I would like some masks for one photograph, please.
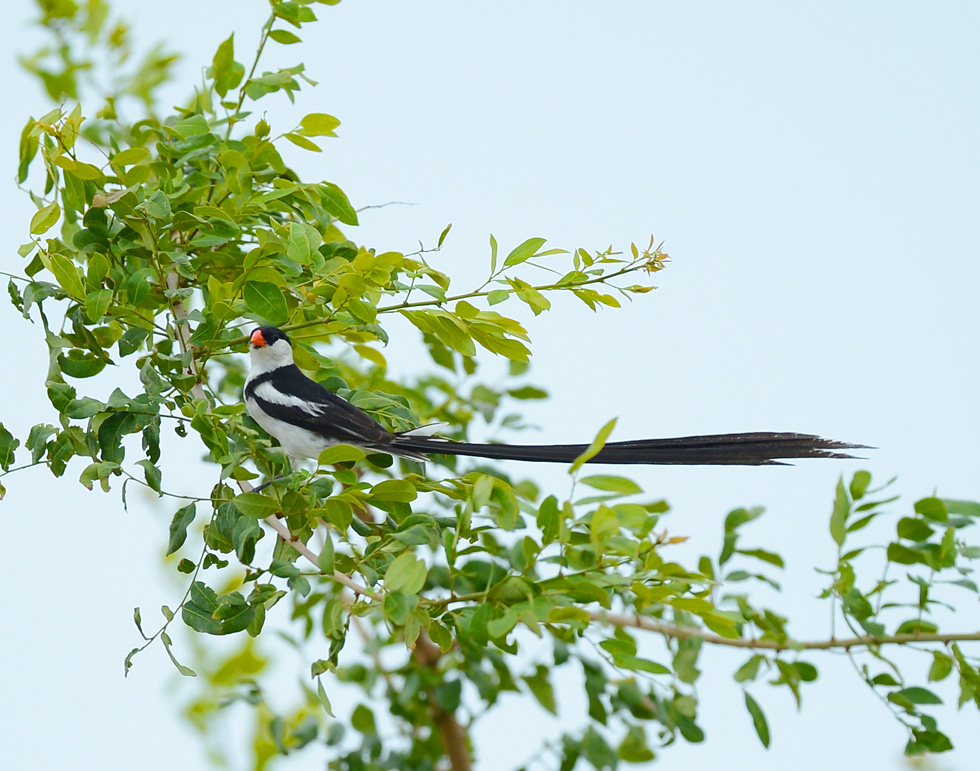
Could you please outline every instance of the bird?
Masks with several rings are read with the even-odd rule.
[[[587,444],[520,445],[459,442],[430,435],[445,424],[428,425],[401,432],[389,431],[365,412],[306,376],[294,362],[290,339],[280,328],[264,325],[253,330],[249,337],[250,369],[244,385],[244,401],[248,413],[260,427],[276,439],[293,464],[304,458],[317,459],[323,450],[340,443],[352,445],[371,453],[384,453],[421,462],[433,455],[457,455],[487,459],[538,462],[574,463],[591,445]],[[823,439],[817,435],[783,432],[755,432],[607,442],[587,463],[600,464],[703,465],[785,465],[783,459],[810,458],[854,458],[844,450],[864,449],[868,446]]]

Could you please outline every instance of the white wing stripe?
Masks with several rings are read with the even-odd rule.
[[[411,437],[432,437],[435,433],[449,427],[449,423],[445,422],[437,422],[417,427],[401,433],[400,436]]]
[[[255,387],[254,393],[257,397],[270,403],[282,406],[298,408],[314,416],[321,415],[329,409],[327,405],[311,403],[301,398],[284,393],[275,388],[272,382],[266,381]]]

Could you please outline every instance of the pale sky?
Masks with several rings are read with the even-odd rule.
[[[307,112],[330,112],[343,122],[321,155],[290,151],[289,160],[308,180],[326,178],[342,186],[357,207],[399,200],[416,204],[365,212],[353,239],[381,250],[411,251],[454,224],[445,249],[432,259],[462,290],[481,283],[488,266],[490,232],[505,250],[534,235],[558,247],[597,249],[662,238],[673,262],[654,279],[660,288],[620,310],[593,314],[578,302],[560,301],[540,318],[519,312],[533,339],[532,381],[552,392],[550,402],[530,403],[539,441],[588,441],[610,417],[619,417],[618,439],[735,431],[794,430],[877,446],[864,462],[804,461],[792,468],[655,468],[630,470],[650,496],[671,502],[670,531],[691,537],[678,558],[718,552],[725,512],[739,505],[765,505],[769,513],[745,536],[786,556],[783,593],[764,600],[789,615],[797,638],[826,637],[827,610],[813,599],[824,584],[812,567],[831,567],[835,551],[827,526],[836,477],[867,467],[880,482],[897,475],[898,513],[926,494],[980,500],[977,342],[980,226],[980,101],[977,94],[979,10],[974,3],[826,3],[496,2],[346,2],[335,8],[314,6],[322,21],[300,33],[308,45],[282,48],[267,65],[303,63],[319,87],[260,103],[282,131]],[[130,614],[180,600],[159,563],[172,509],[137,500],[123,513],[117,494],[89,493],[76,483],[80,464],[59,481],[42,471],[5,478],[7,610],[0,625],[3,754],[8,767],[206,768],[198,743],[177,717],[183,694],[160,647],[145,652],[126,681],[121,659],[137,641]],[[768,752],[757,741],[731,673],[746,657],[709,650],[702,660],[701,745],[679,743],[660,754],[666,767],[783,769],[903,768],[904,732],[841,657],[810,656],[822,678],[804,689],[804,711],[797,714],[787,693],[759,684],[752,691],[768,713],[774,743]],[[232,1],[150,3],[116,3],[147,47],[160,38],[185,56],[172,102],[182,101],[233,24],[240,61],[250,56],[267,3]],[[45,364],[40,333],[9,306],[2,311],[17,378],[5,378],[3,421],[24,436],[29,425],[54,418],[43,392]],[[5,270],[16,270],[33,206],[13,185],[16,141],[27,116],[50,109],[40,93],[8,58],[4,215]],[[507,769],[524,760],[555,722],[512,699],[475,731],[480,769]],[[943,683],[940,723],[958,749],[937,759],[940,768],[972,769],[980,752],[976,710],[956,713],[956,691]],[[395,324],[387,354],[394,377],[421,371],[419,334],[407,324]],[[4,52],[28,50],[27,3],[18,3],[0,33]],[[212,483],[192,459],[164,470],[185,491]],[[963,592],[949,631],[980,629],[980,607]],[[315,749],[280,764],[287,769],[323,768],[327,753]],[[565,469],[531,472],[559,496],[568,490]],[[923,685],[929,661],[912,658],[909,673]],[[565,725],[580,725],[584,714],[569,710]]]

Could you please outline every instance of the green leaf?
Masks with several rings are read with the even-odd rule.
[[[452,679],[454,680],[445,681],[436,686],[433,695],[433,700],[436,705],[446,713],[453,713],[458,710],[461,702],[462,679]]]
[[[281,289],[273,283],[254,281],[247,281],[243,288],[243,298],[248,309],[254,315],[274,325],[284,324],[288,318],[288,313],[286,299]]]
[[[233,592],[218,597],[218,605],[213,614],[215,618],[221,622],[222,634],[229,634],[242,631],[248,627],[254,618],[255,609],[248,605],[239,592]]]
[[[192,502],[186,506],[178,509],[173,518],[169,530],[169,539],[167,555],[173,554],[182,546],[186,539],[186,532],[188,527],[193,521],[196,515],[196,503]]]
[[[365,452],[359,448],[346,444],[338,444],[327,448],[320,453],[318,460],[319,466],[330,465],[361,460],[365,457]]]
[[[410,613],[409,600],[408,596],[399,592],[389,592],[384,595],[383,606],[385,618],[392,623],[398,626],[404,626],[408,620]]]
[[[198,632],[216,635],[224,634],[221,622],[215,618],[213,614],[218,609],[217,596],[213,589],[198,581],[192,585],[190,599],[182,606],[181,617],[185,624]]]
[[[760,507],[754,507],[750,509],[741,508],[733,510],[727,514],[724,523],[725,536],[722,551],[719,557],[719,566],[723,565],[735,554],[735,545],[737,541],[739,528],[761,516],[765,510]]]
[[[556,497],[552,494],[542,502],[537,515],[537,525],[542,531],[542,545],[546,545],[554,542],[558,537],[560,530],[560,524],[561,520]]]
[[[525,386],[520,388],[509,390],[508,393],[511,397],[520,400],[529,400],[546,399],[548,396],[548,392],[532,386]]]
[[[416,489],[409,481],[401,479],[389,479],[381,482],[373,486],[371,490],[371,495],[373,499],[384,501],[394,501],[409,502],[415,500],[418,494]]]
[[[599,453],[614,429],[616,424],[616,419],[613,419],[602,427],[589,447],[574,461],[569,470],[569,474],[575,474],[581,467],[586,462]]]
[[[92,490],[94,481],[99,480],[103,490],[108,492],[109,488],[108,477],[114,473],[118,473],[119,468],[119,464],[111,461],[93,463],[86,467],[80,476],[79,480],[87,489]]]
[[[261,493],[247,492],[235,497],[234,502],[235,506],[243,515],[256,519],[262,519],[274,515],[280,511],[280,504],[274,499]]]
[[[530,238],[518,246],[505,258],[504,267],[510,267],[521,263],[534,256],[538,249],[545,244],[546,239],[540,238]]]
[[[901,684],[889,673],[882,673],[873,677],[871,681],[873,684],[888,687],[893,687]]]
[[[19,148],[19,162],[17,180],[19,185],[26,181],[29,171],[30,164],[36,155],[39,144],[37,135],[34,133],[36,129],[36,123],[34,119],[30,117],[22,131]]]
[[[914,564],[926,564],[926,560],[923,554],[914,550],[897,543],[890,543],[887,548],[887,557],[888,561],[896,563],[909,565]]]
[[[126,412],[119,412],[110,415],[102,422],[98,429],[97,436],[104,460],[120,463],[124,459],[125,451],[121,444],[125,436],[137,430],[140,416]]]
[[[926,752],[937,753],[949,751],[953,749],[952,743],[946,735],[937,730],[913,730],[913,739],[910,739],[905,748],[905,754],[909,756],[922,754]]]
[[[613,659],[614,666],[635,671],[641,671],[653,674],[670,674],[671,670],[665,666],[650,660],[630,654],[614,654]]]
[[[958,514],[969,517],[980,518],[980,502],[962,500],[946,499],[941,500],[949,513]]]
[[[386,590],[392,592],[400,592],[406,595],[416,595],[423,587],[428,573],[424,562],[418,559],[411,552],[407,551],[399,555],[388,567],[384,575],[385,585]]]
[[[930,682],[934,682],[943,680],[951,674],[953,667],[953,662],[952,658],[938,651],[933,651],[933,661],[928,674],[928,678]]]
[[[746,690],[744,693],[746,707],[752,719],[754,727],[760,740],[764,747],[768,748],[770,745],[770,734],[768,724],[764,712],[754,698]]]
[[[325,538],[317,560],[319,569],[326,575],[333,575],[335,568],[335,552],[332,540],[328,532]]]
[[[862,470],[855,473],[852,478],[849,488],[851,497],[854,501],[861,499],[865,494],[871,482],[872,477],[870,473]]]
[[[15,458],[15,450],[20,445],[20,441],[16,438],[0,423],[0,467],[3,471],[7,471],[13,463]]]
[[[58,220],[60,216],[60,207],[56,200],[37,211],[33,216],[30,223],[30,233],[33,235],[39,235],[44,233],[52,227]]]
[[[621,476],[605,475],[593,475],[581,478],[579,481],[584,484],[599,490],[613,492],[625,495],[643,493],[642,489],[632,480]]]
[[[233,35],[232,35],[220,44],[213,59],[213,71],[215,90],[223,98],[231,89],[235,88],[240,84],[245,72],[244,66],[234,60]]]
[[[923,704],[934,705],[938,705],[943,703],[941,699],[937,695],[925,688],[913,686],[901,689],[888,695],[890,701],[893,696],[906,699],[910,703],[919,705]]]
[[[285,138],[294,144],[306,150],[313,152],[322,152],[321,148],[311,140],[300,134],[292,132],[284,134]]]
[[[285,30],[278,29],[270,31],[269,37],[278,43],[285,45],[293,44],[301,42],[301,40],[297,35]],[[332,711],[331,713],[328,708],[328,713],[333,716]]]
[[[733,677],[736,682],[744,682],[754,680],[757,676],[760,668],[765,659],[764,657],[758,654],[754,654],[736,671]]]
[[[98,323],[105,315],[112,302],[113,294],[112,289],[102,289],[87,293],[85,297],[85,313],[90,322],[94,323]]]
[[[111,161],[115,166],[122,167],[133,165],[145,160],[149,157],[149,151],[143,147],[131,147],[117,153],[111,157]]]
[[[344,224],[355,226],[359,224],[357,214],[351,205],[345,193],[336,185],[325,181],[319,186],[324,207],[331,214]]]
[[[170,220],[172,213],[169,197],[162,191],[157,189],[145,202],[143,207],[146,211],[148,215],[156,219],[165,221]]]
[[[783,558],[778,554],[761,549],[736,549],[737,553],[745,556],[754,558],[781,568],[785,566]]]
[[[305,265],[309,265],[313,258],[314,253],[318,250],[322,242],[322,235],[314,228],[306,223],[289,223],[287,230],[288,236],[286,240],[286,254],[288,258]]]
[[[453,225],[450,222],[441,233],[438,239],[437,244],[437,248],[441,248]]]
[[[551,303],[541,292],[523,282],[513,280],[510,283],[518,297],[530,307],[535,316],[543,312],[551,309]]]
[[[859,620],[867,619],[872,616],[874,612],[873,607],[867,599],[856,587],[852,587],[843,599],[843,609],[849,615]]]
[[[60,254],[50,254],[48,258],[49,268],[54,275],[59,285],[70,295],[76,299],[83,299],[86,295],[84,285],[76,266],[70,259]]]
[[[340,121],[336,117],[323,113],[312,113],[303,117],[301,121],[301,129],[299,133],[305,136],[321,136],[336,137],[334,130],[340,125]]]
[[[839,479],[837,486],[834,506],[830,522],[830,531],[833,539],[838,546],[842,546],[846,537],[846,520],[850,512],[850,501],[843,480],[842,475]]]
[[[258,540],[263,537],[263,531],[257,520],[243,515],[234,524],[232,532],[232,539],[236,555],[243,564],[249,564],[254,560],[255,546]]]
[[[32,462],[37,463],[44,455],[47,450],[48,440],[57,433],[57,429],[53,426],[49,424],[37,424],[30,429],[29,435],[25,445],[31,452]]]
[[[616,753],[600,733],[590,726],[586,731],[581,742],[581,749],[587,761],[594,769],[616,769],[617,761]]]
[[[82,379],[94,376],[103,370],[107,363],[105,359],[101,358],[90,352],[72,348],[67,355],[61,354],[57,357],[58,364],[63,373],[70,377]]]
[[[918,542],[925,542],[932,536],[933,530],[927,523],[919,519],[904,517],[899,520],[896,527],[897,535],[901,538]]]
[[[144,477],[147,484],[150,488],[159,493],[161,492],[162,473],[159,467],[149,460],[145,459],[136,462],[140,466],[144,469]]]
[[[120,357],[125,357],[132,354],[139,348],[149,335],[149,330],[134,327],[130,327],[123,335],[118,342],[119,353]]]
[[[317,691],[318,697],[327,714],[331,717],[335,717],[331,704],[328,698],[319,676],[317,679]]]
[[[934,623],[918,618],[907,620],[899,625],[896,629],[895,634],[932,634],[938,632],[938,626]]]
[[[377,731],[376,722],[372,711],[366,705],[360,704],[351,713],[350,724],[355,730],[364,735],[369,736],[377,736]]]
[[[172,651],[172,642],[169,636],[166,632],[162,632],[160,636],[161,640],[168,655],[174,665],[182,676],[191,677],[196,677],[196,673],[192,670],[179,662]]]
[[[653,751],[649,748],[644,730],[641,725],[633,725],[629,729],[619,747],[618,754],[621,759],[629,763],[646,763],[655,759]]]
[[[549,679],[549,674],[550,670],[545,665],[537,665],[534,674],[525,676],[522,678],[539,704],[547,711],[554,715],[557,715],[557,705],[554,691]]]
[[[914,510],[927,519],[940,522],[946,522],[948,519],[948,512],[945,504],[941,499],[933,497],[918,500],[914,505]]]

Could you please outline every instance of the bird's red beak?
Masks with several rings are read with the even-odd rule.
[[[257,348],[265,347],[267,343],[264,338],[260,329],[255,329],[250,337],[251,346]]]

